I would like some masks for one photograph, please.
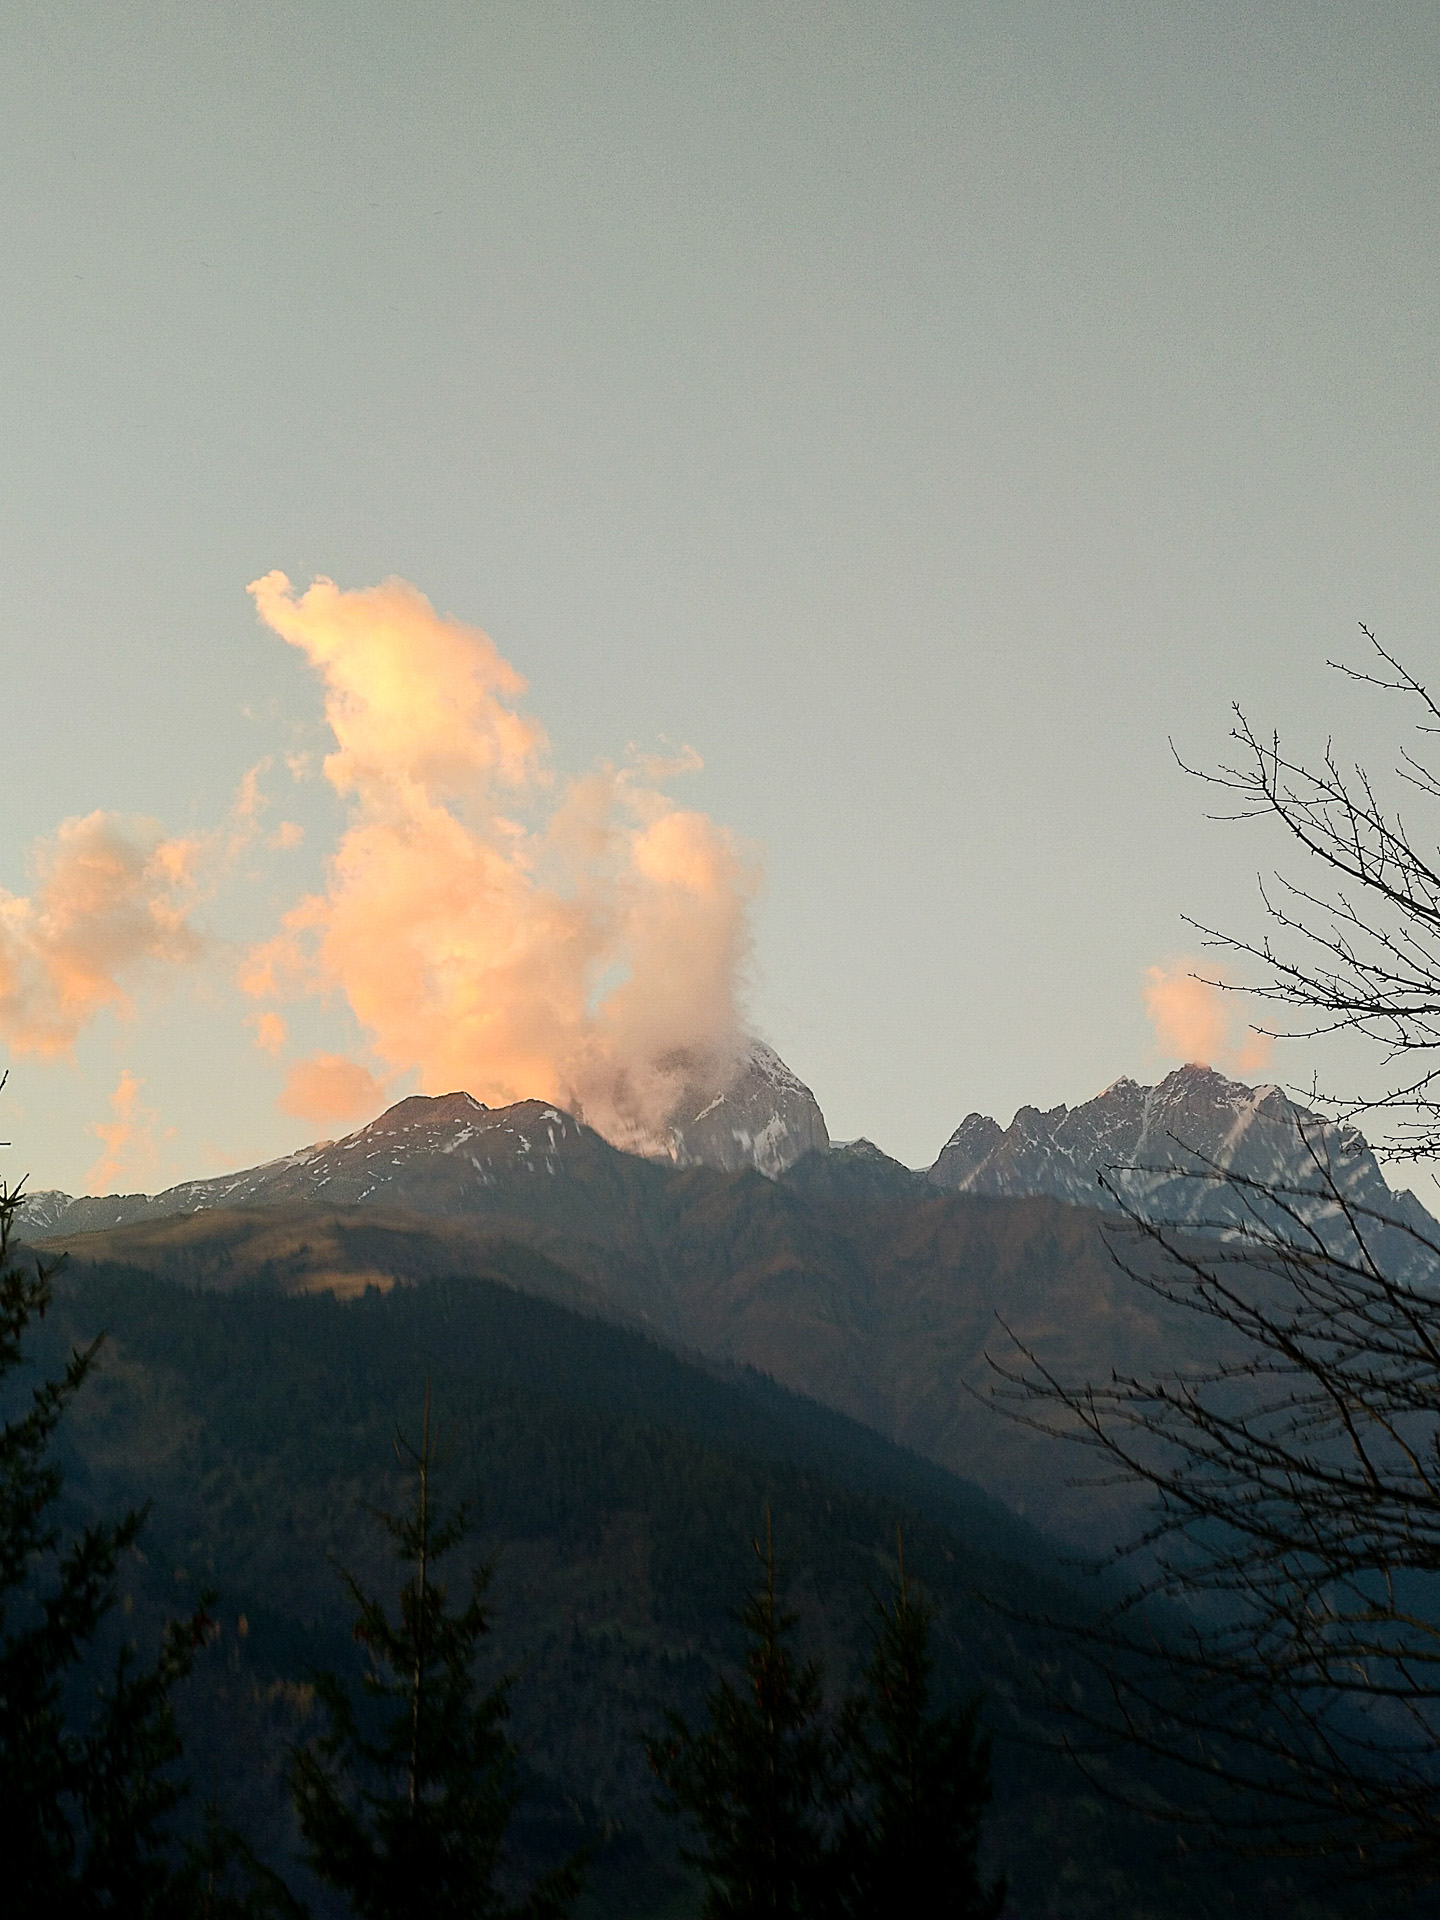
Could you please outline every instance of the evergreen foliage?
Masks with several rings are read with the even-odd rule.
[[[722,1677],[708,1698],[709,1728],[695,1733],[678,1713],[667,1714],[665,1735],[647,1741],[648,1756],[663,1786],[663,1804],[698,1828],[702,1844],[682,1850],[682,1858],[701,1871],[707,1886],[705,1920],[760,1920],[760,1916],[805,1916],[825,1911],[832,1858],[829,1830],[835,1791],[832,1744],[822,1716],[822,1674],[818,1661],[799,1659],[791,1643],[798,1616],[781,1604],[768,1508],[764,1546],[754,1543],[763,1574],[741,1617],[748,1637],[743,1688]]]
[[[437,1520],[430,1505],[433,1463],[428,1383],[420,1448],[396,1439],[397,1451],[416,1476],[416,1505],[405,1516],[379,1515],[401,1562],[415,1571],[401,1591],[398,1622],[347,1573],[344,1577],[358,1610],[353,1634],[370,1658],[363,1689],[376,1712],[362,1716],[337,1676],[320,1674],[316,1688],[330,1728],[293,1758],[293,1796],[312,1868],[345,1896],[363,1920],[560,1920],[578,1897],[582,1870],[576,1860],[544,1876],[516,1903],[507,1899],[499,1884],[504,1836],[518,1792],[516,1747],[506,1733],[508,1680],[477,1694],[473,1668],[479,1642],[491,1627],[485,1601],[490,1569],[475,1570],[465,1606],[453,1611],[433,1568],[466,1537],[465,1508]]]
[[[743,1687],[723,1678],[708,1698],[709,1727],[697,1732],[671,1712],[664,1735],[646,1742],[668,1812],[687,1819],[702,1841],[681,1854],[706,1880],[705,1920],[751,1920],[780,1915],[816,1920],[884,1920],[890,1915],[931,1914],[938,1920],[995,1920],[1004,1903],[1004,1881],[982,1887],[975,1862],[982,1815],[990,1799],[989,1742],[977,1730],[977,1702],[942,1711],[932,1705],[931,1605],[906,1580],[902,1548],[892,1597],[876,1603],[870,1656],[857,1691],[831,1720],[824,1715],[822,1665],[798,1658],[791,1642],[799,1617],[779,1600],[769,1509],[764,1544],[755,1543],[763,1577],[741,1616],[748,1636]]]
[[[95,1522],[67,1541],[53,1511],[63,1489],[60,1469],[48,1455],[58,1424],[94,1367],[101,1339],[72,1351],[60,1374],[33,1387],[26,1401],[13,1393],[29,1332],[51,1306],[53,1269],[11,1262],[10,1240],[21,1191],[0,1186],[0,1387],[6,1416],[0,1428],[0,1853],[10,1910],[60,1916],[108,1912],[145,1916],[185,1912],[188,1882],[170,1863],[166,1820],[185,1795],[173,1769],[181,1751],[171,1703],[172,1688],[187,1674],[210,1625],[203,1607],[187,1620],[169,1623],[155,1664],[138,1666],[132,1646],[122,1646],[87,1724],[76,1728],[67,1695],[115,1601],[119,1567],[145,1525],[144,1509],[130,1509],[115,1523]]]
[[[982,1886],[975,1861],[982,1817],[991,1796],[988,1737],[977,1732],[978,1700],[944,1711],[932,1706],[931,1604],[906,1579],[902,1542],[898,1542],[898,1570],[890,1600],[876,1602],[871,1653],[859,1693],[845,1706],[839,1738],[849,1771],[852,1800],[844,1818],[839,1843],[840,1912],[857,1920],[877,1920],[888,1914],[926,1914],[938,1920],[995,1920],[1004,1903],[1004,1881]]]
[[[293,1895],[280,1875],[260,1861],[247,1841],[221,1815],[217,1797],[212,1797],[205,1807],[202,1831],[187,1847],[179,1885],[183,1892],[178,1908],[190,1920],[310,1920],[309,1909]]]
[[[142,1636],[171,1608],[178,1570],[223,1592],[222,1633],[185,1690],[182,1726],[195,1778],[217,1781],[263,1862],[287,1870],[293,1826],[283,1753],[326,1722],[304,1682],[320,1667],[344,1673],[354,1653],[349,1597],[326,1560],[356,1569],[367,1592],[393,1590],[374,1505],[407,1510],[410,1496],[389,1447],[418,1381],[432,1374],[435,1402],[457,1410],[445,1493],[485,1505],[484,1552],[513,1541],[497,1579],[507,1598],[485,1646],[489,1665],[523,1668],[508,1727],[522,1746],[524,1790],[506,1840],[516,1870],[534,1878],[584,1840],[594,1849],[584,1911],[615,1920],[690,1911],[672,1864],[679,1831],[653,1804],[654,1776],[633,1728],[662,1726],[671,1707],[702,1728],[717,1673],[741,1669],[754,1521],[770,1505],[781,1556],[804,1578],[805,1615],[832,1648],[857,1644],[903,1525],[907,1574],[934,1597],[935,1696],[949,1702],[986,1686],[996,1729],[996,1799],[986,1829],[1010,1868],[1017,1907],[1044,1912],[1058,1886],[1072,1920],[1172,1920],[1214,1910],[1206,1863],[1177,1853],[1168,1835],[1089,1796],[1064,1759],[1043,1751],[1007,1677],[1045,1662],[1050,1643],[1022,1622],[1006,1627],[974,1598],[980,1587],[1019,1614],[1058,1613],[1066,1599],[1037,1538],[977,1493],[849,1420],[747,1373],[718,1377],[631,1333],[487,1280],[459,1277],[359,1296],[196,1293],[127,1269],[74,1266],[37,1338],[46,1372],[103,1325],[116,1358],[62,1429],[69,1496],[101,1516],[151,1499],[145,1562],[126,1571]],[[1260,1884],[1247,1869],[1238,1897],[1301,1914],[1278,1869]],[[1324,1901],[1310,1920],[1335,1920]]]

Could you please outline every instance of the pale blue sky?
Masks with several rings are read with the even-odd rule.
[[[1386,740],[1382,716],[1322,675],[1363,618],[1421,668],[1434,656],[1437,607],[1440,15],[1433,5],[721,4],[123,5],[0,7],[4,300],[0,304],[6,771],[0,886],[25,892],[27,849],[63,819],[101,807],[156,816],[177,833],[215,826],[248,765],[321,740],[319,693],[299,658],[257,626],[244,585],[270,568],[360,588],[397,573],[493,638],[524,675],[563,768],[669,740],[705,756],[687,797],[763,849],[768,882],[756,918],[755,1023],[819,1095],[833,1131],[926,1163],[967,1111],[1084,1100],[1120,1073],[1161,1073],[1139,997],[1145,967],[1187,949],[1182,911],[1253,928],[1260,843],[1204,821],[1204,797],[1173,768],[1167,735],[1202,762],[1220,752],[1232,698],[1315,746],[1330,726],[1372,753]],[[275,1111],[281,1069],[251,1045],[232,961],[320,871],[339,818],[321,789],[274,775],[275,809],[307,825],[304,849],[256,861],[199,910],[213,958],[174,989],[140,988],[132,1021],[101,1015],[69,1061],[14,1060],[4,1130],[37,1183],[82,1186],[119,1070],[142,1076],[159,1153],[146,1185],[282,1152],[316,1131]],[[352,1045],[343,1008],[297,1020],[297,1045]]]

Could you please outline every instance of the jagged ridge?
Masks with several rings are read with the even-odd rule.
[[[999,1196],[1048,1195],[1080,1205],[1116,1211],[1120,1203],[1101,1181],[1104,1174],[1131,1204],[1157,1220],[1221,1231],[1240,1227],[1248,1218],[1242,1193],[1186,1173],[1207,1163],[1256,1182],[1315,1195],[1300,1202],[1300,1212],[1319,1226],[1338,1213],[1327,1180],[1349,1201],[1422,1235],[1440,1239],[1438,1224],[1409,1190],[1392,1191],[1363,1135],[1355,1127],[1336,1125],[1297,1105],[1275,1084],[1250,1087],[1201,1065],[1186,1065],[1150,1088],[1123,1077],[1086,1105],[1043,1112],[1028,1106],[1018,1110],[1008,1130],[978,1112],[966,1116],[929,1171],[929,1182],[942,1190]],[[1410,1269],[1422,1253],[1402,1230],[1391,1247],[1402,1268]]]

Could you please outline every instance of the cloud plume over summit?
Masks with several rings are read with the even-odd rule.
[[[1143,996],[1159,1054],[1182,1062],[1207,1065],[1245,1076],[1264,1071],[1272,1055],[1271,1037],[1245,1025],[1232,992],[1191,970],[1202,963],[1181,959],[1167,966],[1150,966],[1146,971]]]
[[[343,591],[324,578],[297,594],[283,574],[271,573],[250,586],[263,623],[303,654],[324,684],[326,720],[335,741],[323,770],[349,812],[322,889],[294,905],[276,936],[253,949],[240,975],[243,988],[261,1003],[340,994],[349,1005],[387,1079],[412,1072],[425,1092],[464,1088],[492,1105],[536,1095],[568,1104],[621,1144],[654,1135],[686,1080],[729,1059],[740,1041],[740,987],[749,951],[747,909],[756,881],[755,863],[707,815],[678,807],[664,790],[669,779],[699,766],[695,755],[604,766],[569,781],[552,772],[544,729],[519,706],[526,684],[483,632],[436,612],[416,588],[398,579],[364,591]],[[331,1105],[343,1078],[330,1060],[324,1082]],[[305,1074],[292,1077],[289,1111],[304,1101]]]

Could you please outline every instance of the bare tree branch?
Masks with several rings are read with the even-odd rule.
[[[1131,1282],[1200,1328],[1199,1361],[1147,1379],[1070,1380],[1015,1339],[994,1358],[995,1398],[1010,1417],[1072,1446],[1102,1483],[1135,1487],[1147,1500],[1131,1539],[1095,1563],[1121,1591],[1098,1618],[1051,1621],[1089,1676],[1057,1697],[1065,1745],[1098,1783],[1114,1784],[1107,1751],[1139,1751],[1153,1762],[1145,1787],[1149,1810],[1242,1848],[1323,1859],[1397,1886],[1440,1883],[1440,1233],[1406,1207],[1361,1204],[1332,1159],[1333,1128],[1299,1111],[1302,1171],[1288,1180],[1246,1177],[1175,1140],[1168,1164],[1113,1168],[1103,1182],[1122,1213],[1110,1250]],[[1225,801],[1221,818],[1268,818],[1304,859],[1304,875],[1261,881],[1268,929],[1250,939],[1191,922],[1210,946],[1252,963],[1252,978],[1213,981],[1299,1015],[1268,1030],[1277,1035],[1354,1032],[1378,1048],[1389,1090],[1328,1100],[1332,1118],[1384,1117],[1392,1156],[1440,1156],[1440,845],[1329,744],[1314,765],[1291,757],[1236,709],[1232,764],[1194,773]],[[1408,702],[1418,738],[1399,753],[1395,777],[1418,812],[1440,799],[1440,702],[1365,629],[1374,665],[1337,669],[1352,683]]]
[[[1294,1027],[1263,1029],[1280,1038],[1352,1031],[1377,1044],[1387,1067],[1405,1061],[1398,1084],[1378,1095],[1335,1095],[1328,1103],[1340,1119],[1382,1112],[1393,1121],[1392,1156],[1440,1155],[1440,847],[1415,832],[1399,807],[1386,805],[1364,766],[1345,769],[1330,742],[1315,766],[1287,756],[1276,733],[1264,737],[1238,707],[1231,736],[1239,751],[1232,762],[1212,771],[1178,764],[1228,800],[1222,819],[1270,818],[1321,876],[1311,885],[1276,874],[1260,888],[1271,931],[1257,939],[1239,937],[1190,920],[1207,944],[1258,965],[1253,978],[1211,983],[1301,1010],[1305,1017]],[[1440,774],[1431,740],[1440,729],[1440,702],[1363,626],[1361,630],[1382,669],[1371,671],[1330,663],[1352,683],[1396,694],[1420,709],[1414,726],[1421,745],[1399,750],[1396,779],[1426,801],[1440,800]]]

